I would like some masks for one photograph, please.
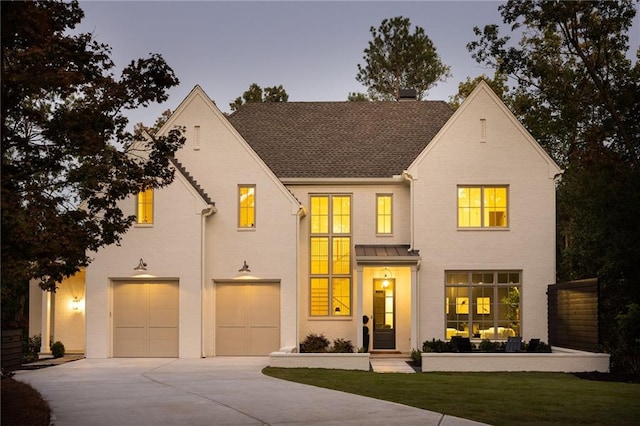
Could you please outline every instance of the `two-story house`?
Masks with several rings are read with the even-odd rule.
[[[261,355],[280,350],[294,350],[310,332],[351,340],[358,348],[363,346],[363,322],[371,333],[369,350],[409,352],[427,340],[465,336],[475,339],[505,340],[509,336],[547,339],[546,285],[555,282],[555,179],[561,171],[485,83],[481,83],[455,113],[442,101],[253,103],[226,117],[197,85],[181,103],[159,133],[183,125],[187,141],[172,160],[177,179],[167,188],[144,192],[123,203],[123,212],[137,215],[138,221],[118,245],[101,250],[87,270],[62,283],[55,296],[32,290],[32,332],[64,342],[68,350],[84,351],[87,357]]]

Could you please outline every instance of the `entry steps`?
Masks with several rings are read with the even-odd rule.
[[[411,358],[400,354],[370,354],[370,364],[373,372],[380,373],[414,373],[416,372],[412,366],[407,363],[411,361]]]

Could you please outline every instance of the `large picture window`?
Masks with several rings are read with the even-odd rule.
[[[310,316],[351,316],[351,197],[347,195],[313,195],[310,200]]]
[[[508,205],[507,201],[508,193],[508,186],[458,186],[457,190],[458,208],[458,228],[504,228],[508,227]]]
[[[447,271],[445,275],[445,293],[446,339],[457,336],[481,339],[506,339],[510,336],[519,336],[521,331],[520,318],[520,307],[521,273],[517,271]]]

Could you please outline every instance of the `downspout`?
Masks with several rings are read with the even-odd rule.
[[[300,231],[302,219],[306,216],[307,212],[304,206],[300,205],[297,212],[296,231],[296,270],[295,277],[296,275],[295,292],[295,307],[296,305],[295,314],[296,315],[295,322],[295,347],[292,352],[297,353],[299,350],[299,324],[300,320],[299,305],[299,292],[300,270]]]
[[[415,323],[411,325],[414,331],[415,332],[411,333],[412,339],[411,346],[418,349],[421,348],[419,340],[420,333],[419,329],[420,319],[420,278],[419,280],[421,263],[419,260],[416,265],[415,280],[415,299],[413,302],[412,310],[416,313],[413,316]],[[408,181],[410,186],[410,246],[409,250],[412,251],[415,249],[415,245],[414,202],[414,194],[415,190],[414,185],[414,177],[405,170],[402,173],[402,179]]]
[[[209,204],[206,208],[201,211],[201,255],[200,259],[201,291],[201,298],[200,296],[201,304],[201,357],[206,358],[205,347],[205,343],[206,319],[205,315],[206,303],[205,296],[206,292],[206,258],[205,254],[206,244],[206,218],[217,212],[217,210],[213,205]]]
[[[402,179],[409,182],[410,190],[410,246],[409,250],[413,250],[415,246],[414,235],[414,178],[411,174],[404,170],[401,175]]]

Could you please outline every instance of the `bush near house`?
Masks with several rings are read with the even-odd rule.
[[[40,351],[41,347],[41,334],[37,334],[30,337],[26,337],[23,341],[23,363],[32,362],[38,360],[38,355]]]
[[[60,358],[64,356],[65,352],[65,348],[63,344],[59,341],[55,341],[51,346],[51,351],[54,358]]]
[[[325,353],[329,352],[338,353],[354,353],[354,346],[350,340],[338,338],[333,341],[333,344],[330,348],[330,341],[322,334],[310,333],[300,345],[300,353]]]
[[[431,339],[433,340],[423,342],[422,352],[448,353],[459,352],[451,341],[446,341]],[[478,345],[471,343],[471,347],[473,351],[492,353],[505,352],[506,346],[505,342],[495,342],[484,338]],[[551,346],[543,342],[538,342],[534,350],[529,352],[544,353],[552,353]],[[521,350],[525,352],[529,350],[529,343],[523,343]]]

